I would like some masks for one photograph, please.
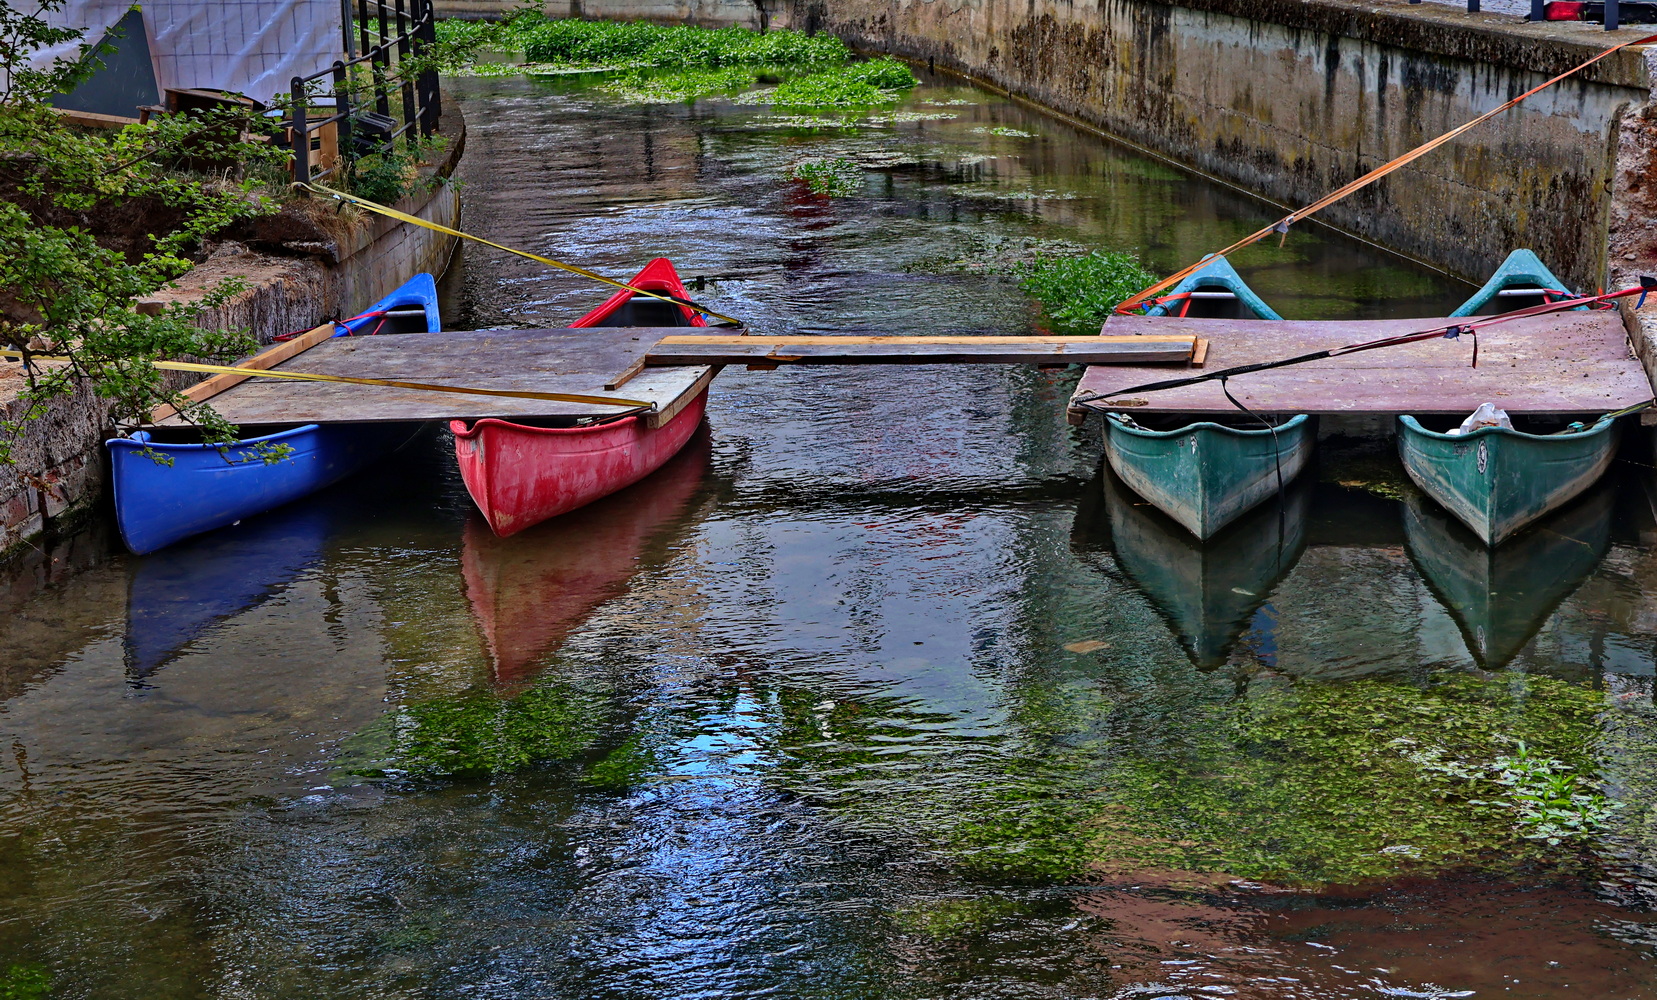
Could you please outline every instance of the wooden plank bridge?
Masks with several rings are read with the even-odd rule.
[[[324,328],[307,335],[309,346],[278,345],[243,363],[244,367],[501,390],[617,396],[654,404],[649,422],[663,423],[705,388],[720,365],[735,363],[766,369],[797,364],[915,364],[962,363],[1183,365],[1191,359],[1197,338],[1187,333],[1101,337],[996,337],[747,336],[720,333],[686,334],[686,328],[601,327],[578,329],[508,330],[334,338]],[[439,392],[421,389],[224,376],[191,398],[207,399],[224,418],[241,425],[501,418],[598,417],[625,411],[626,406]],[[184,422],[169,410],[156,416],[163,427]]]
[[[1477,331],[1478,367],[1473,367],[1474,337],[1429,340],[1232,377],[1226,385],[1233,396],[1256,412],[1391,417],[1403,414],[1465,415],[1487,400],[1517,414],[1573,416],[1608,412],[1652,398],[1652,383],[1632,350],[1619,310],[1592,310],[1545,314],[1489,326]],[[1103,326],[1108,334],[1156,336],[1187,333],[1207,339],[1207,371],[1288,358],[1359,342],[1426,331],[1475,319],[1426,318],[1358,321],[1277,321],[1115,316]],[[1237,413],[1217,380],[1186,387],[1117,397],[1099,402],[1121,412],[1204,414]],[[1072,399],[1177,377],[1164,366],[1090,367]],[[1079,423],[1089,410],[1072,403],[1071,421]]]

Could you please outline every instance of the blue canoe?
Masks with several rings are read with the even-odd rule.
[[[1282,320],[1280,316],[1255,293],[1223,256],[1214,255],[1200,268],[1177,283],[1173,288],[1156,299],[1156,304],[1145,314],[1151,316],[1171,316],[1196,318]]]
[[[408,440],[420,427],[416,423],[303,425],[237,441],[227,446],[159,440],[148,430],[106,441],[110,454],[117,524],[125,545],[136,554],[151,552],[198,533],[221,527],[311,494],[359,470]],[[438,331],[440,327],[435,282],[429,274],[420,274],[342,325],[341,335]],[[279,461],[267,464],[262,457],[271,445],[285,445],[291,452]]]
[[[1512,251],[1488,281],[1472,296],[1449,315],[1456,317],[1507,312],[1571,297],[1574,293],[1529,249],[1517,249]]]

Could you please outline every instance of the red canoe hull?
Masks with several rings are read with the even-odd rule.
[[[458,463],[467,489],[495,533],[503,538],[614,493],[650,475],[683,448],[703,419],[707,394],[705,389],[662,427],[652,429],[636,416],[589,428],[538,428],[495,419],[478,420],[469,429],[463,421],[451,421]]]

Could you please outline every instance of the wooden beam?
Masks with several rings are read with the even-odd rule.
[[[1075,364],[1149,364],[1186,362],[1191,358],[1197,337],[1190,334],[1160,336],[1019,337],[1015,336],[772,336],[670,335],[662,337],[644,356],[647,366],[673,366],[733,363],[756,365],[801,364],[893,364],[992,363],[1052,365]]]
[[[684,391],[670,403],[645,416],[645,423],[648,428],[655,429],[664,425],[691,403],[697,396],[706,390],[721,368],[711,367],[703,373]]]
[[[236,367],[252,370],[270,369],[311,348],[332,338],[336,328],[334,323],[328,322],[292,339],[276,344],[240,363]],[[194,402],[201,402],[247,380],[251,376],[222,373],[203,380],[183,390],[182,395]],[[169,405],[164,405],[151,412],[151,423],[157,423],[178,413],[177,409]]]

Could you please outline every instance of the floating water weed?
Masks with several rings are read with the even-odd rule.
[[[917,85],[918,81],[904,64],[894,59],[882,58],[863,63],[849,65],[788,80],[778,86],[774,98],[776,105],[787,107],[831,107],[836,106],[863,107],[897,102],[902,99],[904,91]]]
[[[1156,277],[1144,269],[1137,257],[1128,252],[1093,252],[1079,256],[1040,256],[1013,269],[1022,289],[1039,302],[1049,325],[1059,332],[1083,335],[1096,333],[1115,307],[1134,293],[1154,282]]]
[[[38,965],[12,964],[0,975],[0,1000],[44,1000],[49,994],[51,987],[51,981],[44,969]]]
[[[985,134],[1010,137],[1029,138],[1038,138],[1037,134],[1003,126],[993,127],[975,127],[968,131],[977,134]]]
[[[683,70],[672,72],[648,71],[632,71],[616,79],[599,84],[598,89],[616,94],[633,103],[676,103],[714,94],[736,92],[752,86],[756,81],[756,73],[740,66],[708,70]]]
[[[789,179],[804,182],[812,193],[831,197],[855,194],[862,189],[863,170],[855,161],[842,157],[808,159],[792,165],[788,171]]]
[[[684,25],[666,26],[647,23],[549,19],[535,10],[498,23],[445,20],[437,23],[438,40],[453,45],[521,53],[530,62],[593,67],[618,64],[640,64],[679,69],[711,69],[735,66],[773,66],[808,67],[841,65],[851,54],[839,39],[829,34],[810,35],[784,28],[761,34],[741,27],[710,29]]]

